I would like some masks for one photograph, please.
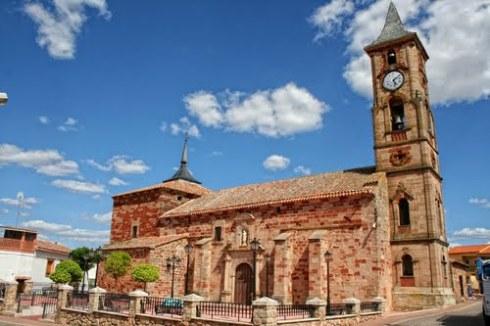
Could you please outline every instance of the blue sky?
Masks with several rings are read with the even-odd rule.
[[[20,191],[25,197],[18,224],[37,227],[44,236],[73,247],[82,245],[97,246],[106,240],[113,194],[159,182],[171,176],[178,163],[185,129],[191,134],[190,166],[195,176],[207,187],[215,189],[373,164],[370,86],[371,82],[368,61],[360,49],[375,38],[381,29],[387,8],[387,1],[147,1],[73,0],[67,1],[4,1],[0,7],[0,92],[8,92],[10,102],[0,109],[0,219],[2,224],[15,224],[18,211],[16,197]],[[448,235],[453,244],[490,242],[489,142],[490,40],[481,31],[490,30],[490,4],[488,0],[434,2],[427,0],[394,1],[408,28],[419,32],[431,57],[428,70],[440,152]],[[465,23],[455,13],[469,16]]]

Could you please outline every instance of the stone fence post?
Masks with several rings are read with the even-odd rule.
[[[105,294],[107,291],[104,289],[97,287],[89,290],[89,303],[88,312],[91,313],[98,310],[99,300],[99,298],[101,294]]]
[[[386,299],[385,299],[382,297],[375,297],[373,300],[373,302],[377,304],[377,309],[375,310],[382,312],[380,313],[384,313],[386,310]]]
[[[308,301],[307,299],[306,304],[314,307],[313,316],[311,317],[315,318],[319,318],[320,320],[324,320],[326,315],[326,301],[318,298],[314,298],[309,300]]]
[[[128,293],[129,298],[130,296],[129,317],[133,319],[136,314],[141,313],[141,305],[142,299],[148,297],[148,293],[147,293],[140,289]]]
[[[252,324],[258,326],[276,326],[277,324],[278,314],[277,309],[278,303],[277,301],[267,297],[263,297],[256,300],[252,302],[253,310],[253,317]]]
[[[59,310],[62,308],[67,308],[68,294],[69,293],[73,291],[73,287],[69,285],[65,284],[61,284],[59,285],[58,286],[58,294],[57,309]]]
[[[346,305],[347,309],[347,314],[359,314],[361,310],[360,305],[360,300],[356,298],[352,297],[350,298],[344,299],[343,302]]]
[[[196,294],[190,294],[183,297],[183,320],[189,322],[193,318],[200,317],[197,313],[198,306],[199,302],[204,301],[204,298]]]
[[[15,314],[17,302],[16,303],[17,295],[17,287],[18,283],[15,281],[11,281],[13,282],[4,282],[5,286],[4,301],[4,308],[2,312],[3,315],[13,315]]]

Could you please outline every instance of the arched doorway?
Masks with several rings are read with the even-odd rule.
[[[234,299],[235,303],[246,304],[251,304],[252,300],[252,285],[253,281],[252,277],[253,277],[252,269],[249,264],[245,263],[241,263],[243,264],[238,265],[236,269],[235,278],[235,292]]]

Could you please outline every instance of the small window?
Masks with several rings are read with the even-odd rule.
[[[405,129],[405,125],[404,106],[402,101],[398,100],[393,100],[391,101],[390,102],[390,108],[392,123],[392,129],[393,131]]]
[[[214,230],[214,240],[217,241],[221,241],[222,239],[222,227],[220,226],[216,226]]]
[[[53,274],[54,268],[54,259],[47,259],[47,261],[45,273],[46,277],[50,275],[52,272]]]
[[[132,226],[132,238],[137,238],[138,236],[138,226]]]
[[[398,204],[399,208],[400,224],[402,226],[410,225],[410,220],[409,203],[407,199],[403,198],[401,198]]]
[[[396,64],[396,54],[394,50],[390,50],[387,55],[387,61],[389,65]]]
[[[413,261],[411,256],[409,255],[404,255],[402,258],[402,270],[403,276],[414,276],[413,269]]]
[[[182,196],[177,196],[177,200],[180,201],[182,200]]]

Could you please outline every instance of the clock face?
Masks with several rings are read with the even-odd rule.
[[[388,90],[392,91],[397,89],[401,87],[404,81],[404,77],[402,73],[399,71],[395,70],[390,72],[386,74],[383,80],[383,87]]]

